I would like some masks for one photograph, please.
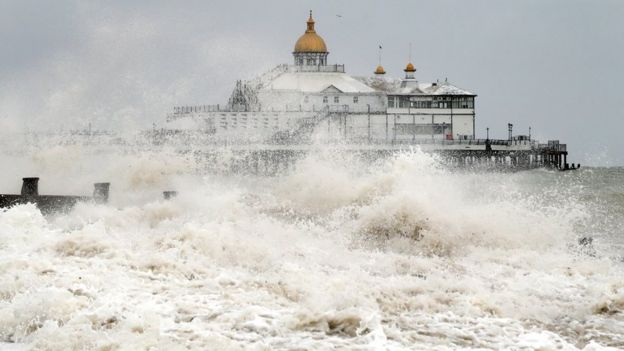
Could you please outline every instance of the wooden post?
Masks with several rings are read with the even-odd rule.
[[[163,193],[163,197],[165,200],[169,200],[177,196],[177,191],[164,191]]]
[[[110,183],[95,183],[94,186],[93,198],[96,203],[101,204],[107,203],[109,198]]]
[[[21,190],[21,195],[24,196],[38,196],[38,184],[39,178],[37,177],[25,177],[27,178],[23,178],[23,184]]]

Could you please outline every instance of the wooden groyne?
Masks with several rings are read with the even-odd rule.
[[[110,183],[94,183],[93,196],[49,195],[40,195],[38,189],[39,181],[39,177],[28,177],[24,178],[20,194],[0,194],[0,208],[5,208],[20,204],[32,203],[36,205],[43,214],[49,214],[55,212],[62,212],[71,210],[78,202],[92,202],[100,204],[108,203]]]
[[[109,199],[110,187],[110,183],[95,183],[92,196],[53,195],[39,195],[39,177],[27,177],[23,178],[23,182],[20,194],[0,194],[0,208],[8,208],[17,205],[31,203],[35,204],[43,214],[48,214],[58,212],[66,212],[70,210],[79,202],[90,202],[98,204],[107,204]],[[173,200],[179,193],[173,190],[163,191],[163,200]]]

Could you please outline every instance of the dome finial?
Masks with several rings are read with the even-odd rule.
[[[404,68],[404,72],[406,72],[406,79],[414,79],[414,72],[416,72],[416,69],[412,63],[411,64],[412,58],[412,45],[410,41],[409,46],[409,59],[405,69]]]
[[[382,65],[381,66],[382,49],[382,45],[379,45],[378,65],[374,73],[376,75],[383,75],[386,73]]]
[[[314,26],[315,22],[313,19],[312,14],[312,10],[310,10],[310,13],[309,18],[307,22],[307,28],[306,32],[311,33],[315,32]]]

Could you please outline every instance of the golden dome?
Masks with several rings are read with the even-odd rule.
[[[310,16],[307,22],[307,31],[296,41],[294,52],[301,53],[326,53],[327,51],[326,45],[323,39],[318,35],[316,33],[314,26],[315,23],[312,17],[312,11],[310,11]]]
[[[380,64],[379,67],[378,65],[374,73],[375,74],[382,75],[386,73],[384,69]]]
[[[412,63],[408,63],[404,71],[407,72],[415,72],[416,70],[413,64]]]

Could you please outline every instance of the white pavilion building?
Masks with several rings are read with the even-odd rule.
[[[416,70],[411,62],[406,65],[404,79],[394,79],[386,77],[384,67],[378,66],[372,77],[353,77],[345,73],[345,65],[327,64],[328,51],[324,40],[317,34],[311,11],[305,32],[296,42],[293,53],[294,61],[292,65],[283,64],[250,81],[238,81],[227,104],[175,107],[173,113],[169,114],[167,128],[175,134],[196,131],[217,141],[237,141],[263,143],[276,143],[302,142],[302,136],[322,132],[327,139],[357,142],[392,143],[407,143],[427,139],[448,140],[475,139],[475,117],[474,100],[476,95],[445,82],[427,83],[419,82],[415,77]]]

